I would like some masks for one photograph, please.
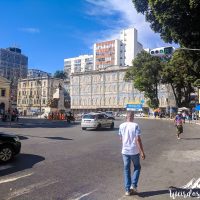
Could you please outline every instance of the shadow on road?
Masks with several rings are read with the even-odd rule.
[[[157,191],[148,191],[139,193],[138,196],[143,198],[148,197],[160,195],[169,193],[169,190],[159,190]]]
[[[118,128],[112,128],[114,129],[106,128],[102,128],[98,129],[87,129],[87,131],[105,131],[103,132],[110,131],[118,131],[120,129]]]
[[[200,138],[181,138],[181,140],[200,140]]]
[[[56,140],[74,140],[70,138],[58,137],[43,137],[39,136],[27,135],[17,134],[17,136],[21,139],[19,140],[23,139],[21,140],[26,139],[30,139],[27,137],[41,138],[51,139]]]
[[[66,121],[52,120],[52,121],[44,119],[23,119],[18,122],[12,122],[10,125],[10,122],[0,122],[0,127],[9,128],[67,128],[75,126],[80,125],[80,121],[73,122],[69,123]]]
[[[24,154],[22,153],[17,156],[11,161],[5,164],[6,163],[2,164],[1,162],[0,167],[0,176],[4,176],[7,175],[20,171],[31,168],[36,164],[44,160],[45,160],[45,158],[41,156],[37,155],[29,154]]]

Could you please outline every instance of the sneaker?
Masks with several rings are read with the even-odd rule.
[[[130,191],[126,191],[125,194],[125,196],[130,196],[131,195]]]
[[[133,186],[130,187],[131,193],[132,194],[138,194],[138,192],[137,188],[136,188]]]

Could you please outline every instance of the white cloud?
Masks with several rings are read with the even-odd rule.
[[[120,29],[122,29],[130,27],[135,27],[138,31],[138,40],[142,43],[145,48],[153,48],[161,46],[165,46],[168,45],[164,43],[160,38],[159,34],[154,33],[151,29],[149,24],[145,20],[145,16],[137,13],[136,9],[134,7],[134,3],[133,5],[132,0],[84,0],[90,5],[87,14],[94,17],[95,17],[102,22],[106,26],[110,28],[107,30],[102,31],[104,36],[103,38],[102,35],[96,40],[100,40],[112,38],[116,38],[116,33],[120,31]],[[117,13],[118,15],[117,19],[113,20],[111,16],[110,19],[109,16],[114,15],[112,16],[116,15]],[[108,17],[109,19],[109,23],[107,19]],[[107,16],[106,20],[105,16]]]
[[[34,28],[28,27],[30,28],[20,28],[19,30],[24,32],[31,33],[40,33],[40,30],[38,28]]]

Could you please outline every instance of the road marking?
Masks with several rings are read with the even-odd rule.
[[[11,178],[0,180],[0,184],[10,182],[12,182],[25,177],[30,176],[34,173],[29,173],[31,174],[28,174],[20,176],[16,176],[12,178]]]
[[[117,200],[123,200],[128,198],[129,199],[131,197],[131,200],[139,200],[137,199],[131,195],[131,196],[124,196],[126,195],[123,196]]]
[[[49,180],[51,179],[44,181],[39,183],[33,184],[21,189],[19,189],[13,192],[9,195],[10,196],[5,199],[8,200],[9,200],[25,194],[32,192],[34,190],[49,186],[50,185],[51,185],[58,182],[58,180]]]
[[[88,196],[98,190],[96,190],[96,189],[92,191],[87,193],[83,194],[80,196],[74,199],[75,198],[67,199],[70,200],[80,200],[84,197]],[[77,194],[76,195],[77,197]],[[79,195],[79,194],[78,193],[78,195]]]

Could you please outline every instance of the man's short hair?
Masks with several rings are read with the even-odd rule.
[[[127,111],[127,117],[134,118],[134,111]]]

